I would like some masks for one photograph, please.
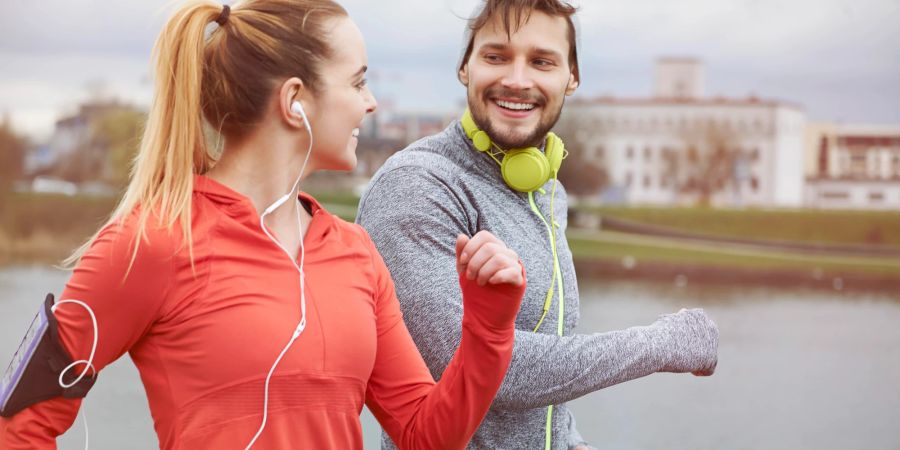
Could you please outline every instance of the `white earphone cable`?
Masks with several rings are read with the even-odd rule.
[[[92,309],[83,301],[71,299],[67,299],[55,303],[51,308],[51,314],[61,305],[69,303],[78,305],[85,309],[89,314],[91,318],[93,327],[93,339],[91,351],[87,360],[78,360],[73,362],[64,368],[59,375],[58,382],[61,387],[67,389],[75,385],[83,379],[90,370],[97,373],[92,363],[97,350],[99,329],[96,317]],[[75,380],[70,383],[65,383],[64,378],[65,374],[79,364],[86,364],[81,373]],[[85,450],[89,449],[89,432],[88,423],[86,415],[85,401],[82,401],[81,412],[85,430]]]
[[[268,230],[265,225],[265,216],[273,212],[292,197],[296,199],[299,194],[298,187],[310,157],[313,145],[313,134],[305,112],[300,104],[298,111],[304,120],[304,124],[309,136],[309,146],[298,176],[290,192],[268,207],[260,217],[260,225],[264,233],[289,257],[299,273],[300,277],[301,305],[301,319],[287,344],[282,350],[269,370],[266,377],[264,388],[264,406],[263,417],[259,428],[244,450],[249,450],[255,443],[261,435],[267,423],[268,409],[268,397],[270,380],[277,366],[295,341],[305,329],[306,323],[305,280],[303,269],[305,258],[304,236],[300,211],[300,205],[297,206],[297,220],[300,240],[300,261],[299,266],[291,254]]]

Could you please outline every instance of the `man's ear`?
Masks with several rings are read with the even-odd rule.
[[[458,79],[464,86],[468,87],[469,82],[468,71],[468,63],[464,63],[458,72]]]
[[[570,77],[566,88],[565,95],[570,97],[576,90],[580,83],[578,79],[575,75],[574,71],[570,75]]]

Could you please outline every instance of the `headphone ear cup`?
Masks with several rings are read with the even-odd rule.
[[[504,181],[512,188],[521,192],[530,192],[536,190],[545,184],[551,178],[550,166],[546,157],[541,151],[534,147],[512,150],[507,153],[501,164],[501,171]]]
[[[565,155],[565,147],[563,142],[555,133],[551,132],[547,134],[547,143],[545,149],[546,158],[547,158],[551,175],[555,177],[558,173]]]

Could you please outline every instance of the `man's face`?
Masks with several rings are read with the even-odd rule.
[[[478,31],[474,37],[471,54],[459,73],[460,80],[467,88],[468,106],[478,127],[486,132],[497,145],[506,149],[538,146],[558,119],[566,96],[574,93],[577,84],[568,60],[570,45],[567,37],[568,25],[564,17],[553,17],[534,10],[527,21],[508,37],[499,17]]]

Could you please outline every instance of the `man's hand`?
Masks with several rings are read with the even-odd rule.
[[[709,376],[714,373],[717,365],[719,334],[718,328],[702,309],[682,309],[678,313],[662,315],[652,326],[658,327],[666,331],[671,346],[668,350],[671,354],[671,360],[662,370],[666,372],[684,373],[689,372],[697,376]]]
[[[459,274],[465,273],[466,278],[470,280],[476,280],[478,285],[507,283],[516,286],[521,286],[524,282],[523,272],[516,252],[506,247],[504,243],[487,231],[480,231],[471,238],[463,234],[458,235],[456,244],[457,270]]]

